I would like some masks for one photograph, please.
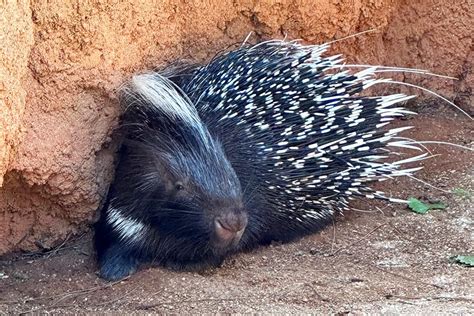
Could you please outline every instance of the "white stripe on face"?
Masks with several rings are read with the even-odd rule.
[[[134,242],[140,240],[144,235],[146,231],[146,226],[142,223],[135,219],[131,219],[126,217],[117,209],[110,207],[107,211],[107,221],[120,236],[121,239],[128,242]]]

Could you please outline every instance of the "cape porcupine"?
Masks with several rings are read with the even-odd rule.
[[[344,69],[341,56],[323,57],[329,45],[305,46],[298,43],[273,40],[254,45],[243,45],[238,49],[218,55],[206,65],[136,75],[124,90],[120,101],[125,107],[121,127],[125,136],[115,177],[100,219],[96,225],[96,243],[101,277],[111,280],[120,279],[134,272],[141,262],[154,262],[169,267],[195,269],[218,265],[230,254],[276,240],[285,242],[314,232],[333,220],[333,215],[347,209],[349,200],[359,197],[398,201],[370,188],[367,182],[411,174],[420,168],[403,169],[403,165],[425,158],[425,154],[398,161],[387,160],[389,147],[414,147],[396,135],[409,127],[389,129],[382,128],[395,118],[411,112],[395,105],[413,97],[400,94],[381,96],[362,96],[361,92],[375,84],[390,80],[374,78],[378,67],[369,67],[355,73]]]

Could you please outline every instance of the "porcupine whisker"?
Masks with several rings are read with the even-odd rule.
[[[397,137],[393,137],[393,139],[401,139],[399,140],[410,142],[418,145],[426,151],[431,155],[433,156],[433,154],[428,147],[424,145],[424,144],[410,138],[406,137],[396,136]]]
[[[358,64],[340,64],[330,68],[331,69],[354,68],[371,68],[375,67],[376,69],[373,73],[392,72],[411,73],[430,76],[435,77],[446,79],[455,80],[459,80],[459,78],[454,77],[430,72],[430,71],[424,69],[410,68],[399,67],[387,66],[378,65]]]
[[[419,182],[427,186],[435,189],[445,193],[450,193],[450,194],[454,193],[452,191],[448,191],[435,186],[427,182],[416,177],[412,175],[408,175],[409,178]]]
[[[253,34],[253,31],[250,31],[244,40],[241,45],[241,48],[246,45],[247,42]]]
[[[310,45],[306,45],[306,47],[312,47],[325,46],[329,46],[330,44],[356,37],[362,35],[375,32],[379,30],[381,28],[375,28],[371,29],[359,32],[340,38],[327,42],[320,44]],[[254,47],[259,47],[256,45],[262,44],[266,44],[279,42],[286,43],[293,43],[298,44],[304,40],[302,39],[294,39],[290,41],[286,41],[287,36],[286,32],[285,35],[283,39],[277,39],[265,41],[253,46]],[[252,30],[247,36],[243,42],[242,45],[243,47],[253,33]]]
[[[437,93],[431,90],[418,85],[408,83],[399,81],[391,80],[388,81],[392,83],[406,86],[419,89],[426,92],[431,94],[439,98],[454,107],[461,112],[466,115],[469,119],[474,120],[474,118],[472,117],[466,112],[461,108],[451,101]]]
[[[427,76],[440,78],[444,79],[455,80],[459,80],[458,78],[445,75],[437,74],[429,72],[412,71],[407,69],[402,70],[388,69],[377,69],[379,70],[375,70],[374,73],[389,73],[387,72],[409,73],[418,74]],[[380,66],[377,66],[377,68],[380,68]]]
[[[400,166],[404,164],[413,163],[411,162],[416,162],[430,158],[427,152],[422,154],[417,156],[410,157],[402,160],[399,160],[389,163],[393,166]]]
[[[413,145],[416,145],[414,144],[408,143],[405,141],[393,141],[388,143],[387,142],[387,146],[403,148],[411,149],[416,150],[420,150],[419,147]]]
[[[330,69],[358,67],[363,68],[370,70],[374,73],[387,72],[403,72],[414,73],[431,76],[438,77],[446,79],[458,80],[458,78],[437,74],[432,73],[423,69],[401,68],[385,66],[359,65],[342,64],[338,64],[330,68]],[[399,81],[391,80],[393,79],[375,79],[371,85],[381,83],[393,83],[408,86],[414,88],[416,88],[431,94],[441,99],[449,104],[454,107],[465,115],[472,120],[474,120],[470,115],[461,108],[451,101],[445,98],[439,94],[431,90],[418,85],[408,83]]]
[[[153,198],[149,198],[147,199],[142,199],[142,201],[148,201],[158,203],[163,202],[165,203],[170,201],[166,200],[165,200]],[[185,207],[189,207],[189,204],[184,203],[176,201],[173,201],[173,204]]]
[[[444,145],[453,146],[462,149],[474,152],[474,149],[469,147],[453,143],[449,142],[435,141],[419,141],[411,140],[408,142],[407,140],[407,143],[412,144],[410,143],[417,144],[421,144],[419,145],[425,144],[429,144]]]
[[[405,154],[406,153],[399,152],[395,152],[386,148],[378,148],[378,150],[388,153],[389,155],[398,156],[404,156]]]
[[[254,198],[255,194],[257,194],[261,189],[257,186],[255,186],[251,192],[247,195],[248,197],[246,198],[246,202],[248,202],[252,200]]]
[[[249,51],[255,50],[261,46],[263,46],[269,44],[273,45],[275,44],[279,44],[281,45],[287,43],[283,40],[279,39],[270,39],[272,40],[263,41],[250,47],[248,50]]]
[[[367,210],[362,210],[357,208],[353,208],[352,206],[351,210],[356,212],[365,213],[378,213],[381,211],[377,210],[373,211]]]
[[[184,234],[192,232],[195,232],[196,228],[196,223],[190,223],[187,225],[181,225],[177,228],[173,230],[173,234],[175,235],[179,235],[180,233]]]
[[[376,27],[378,28],[375,28],[363,31],[356,33],[340,38],[328,42],[322,43],[325,45],[329,45],[338,42],[353,38],[358,36],[366,34],[375,32],[380,30],[380,27]]]
[[[243,193],[242,195],[244,198],[245,199],[244,202],[248,202],[252,200],[253,196],[254,193],[258,192],[259,188],[258,189],[258,185],[254,185],[253,189],[249,192],[251,193]],[[252,182],[249,180],[245,190],[249,187]],[[253,174],[255,174],[254,172]]]
[[[242,190],[242,195],[245,196],[246,196],[247,190],[251,184],[252,182],[253,179],[254,181],[255,172],[253,172],[250,178],[251,179],[248,179],[247,183],[243,191]]]
[[[170,209],[172,208],[160,208],[160,213],[162,210],[162,214],[165,215],[174,215],[178,213],[176,212],[180,212],[180,214],[195,216],[200,216],[203,214],[199,212],[193,212],[188,210],[184,210],[179,208]],[[158,218],[158,215],[150,215],[149,218]],[[189,224],[192,226],[192,223]]]
[[[183,214],[186,214],[200,216],[201,214],[200,212],[192,211],[185,209],[173,208],[175,209],[169,208],[162,208],[164,207],[160,208],[160,212],[164,212],[161,214],[170,214],[175,213],[175,215],[178,211]],[[153,218],[159,216],[157,215],[151,215],[148,217]]]

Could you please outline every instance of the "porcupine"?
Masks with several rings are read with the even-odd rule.
[[[404,168],[405,164],[426,158],[424,154],[396,161],[387,159],[391,150],[398,147],[413,147],[396,136],[408,127],[390,129],[383,127],[396,118],[411,112],[397,105],[413,97],[400,94],[370,97],[360,93],[371,86],[389,80],[375,78],[376,66],[355,72],[344,69],[342,56],[324,56],[329,45],[306,46],[295,42],[273,40],[254,45],[247,45],[218,55],[205,65],[184,67],[136,75],[124,89],[121,98],[124,109],[121,128],[125,138],[121,146],[116,174],[96,228],[95,240],[101,277],[111,280],[120,279],[134,272],[141,263],[151,262],[164,266],[181,269],[200,269],[217,266],[229,255],[275,241],[287,242],[317,231],[333,220],[334,215],[349,209],[349,201],[355,198],[380,199],[395,202],[402,202],[370,187],[370,182],[411,174],[421,167]]]

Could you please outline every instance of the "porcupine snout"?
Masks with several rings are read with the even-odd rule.
[[[246,213],[242,211],[238,210],[237,211],[233,210],[234,211],[225,211],[215,217],[214,222],[214,237],[213,244],[216,248],[221,249],[235,246],[240,240],[243,234],[248,223],[248,218]]]

